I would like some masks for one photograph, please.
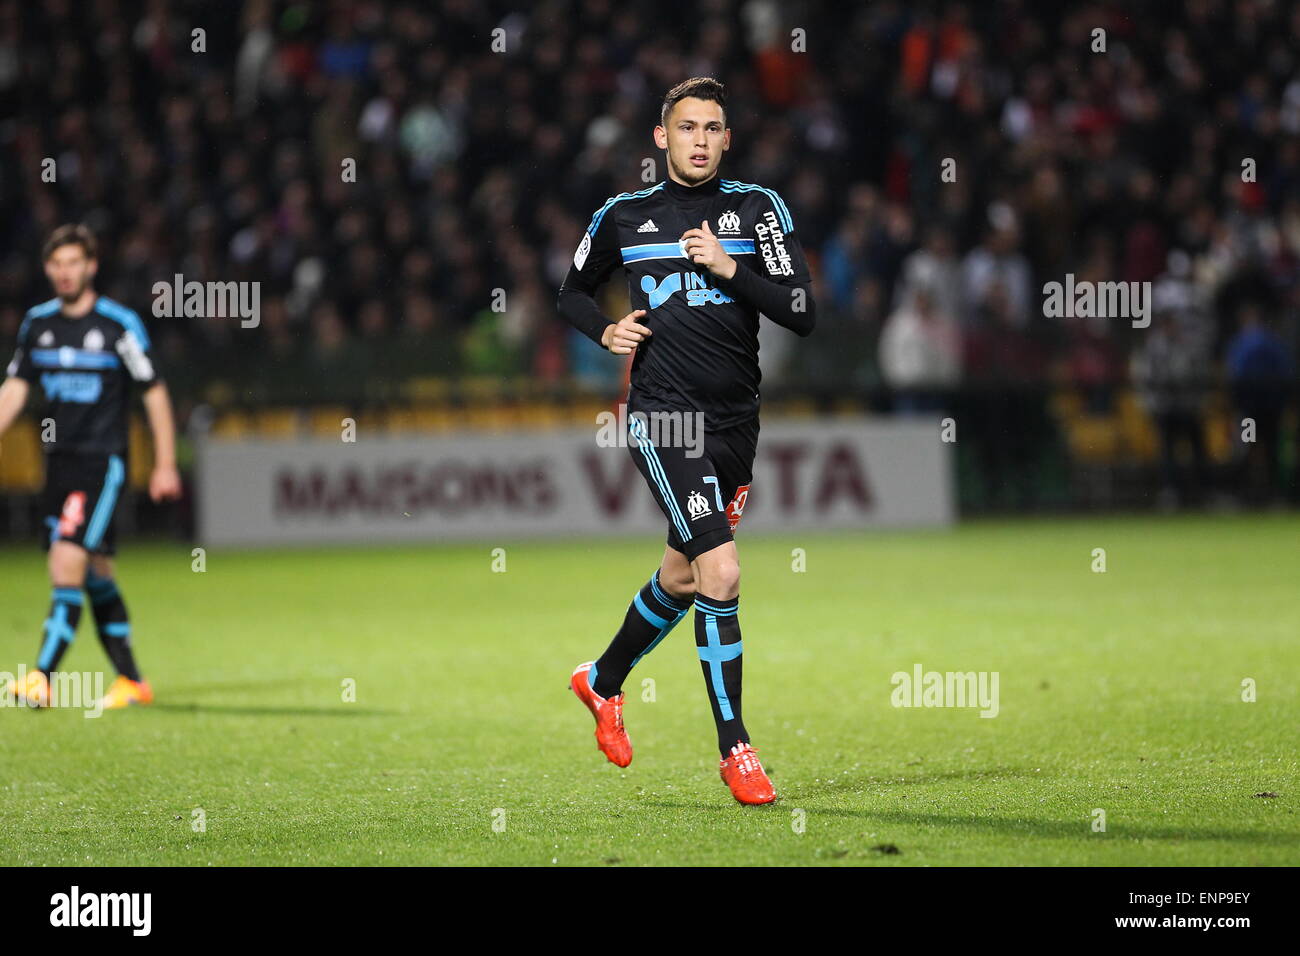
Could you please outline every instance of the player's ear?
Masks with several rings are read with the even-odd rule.
[[[654,140],[658,148],[666,150],[668,147],[668,143],[666,129],[661,125],[657,125],[654,129]]]
[[[97,274],[98,266],[98,262],[97,258],[89,259],[88,268],[88,276],[92,278]]]
[[[722,149],[724,152],[729,149],[731,141],[731,132],[730,128],[724,128],[724,136],[722,142]]]

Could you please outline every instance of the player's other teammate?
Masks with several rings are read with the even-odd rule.
[[[91,285],[98,267],[95,235],[84,225],[64,225],[55,230],[43,248],[44,269],[57,297],[28,310],[20,327],[16,350],[0,392],[0,438],[22,411],[32,385],[40,387],[54,431],[46,443],[45,511],[48,534],[48,566],[53,592],[34,671],[28,671],[23,683],[10,682],[7,692],[35,707],[50,703],[50,678],[73,639],[87,598],[100,639],[118,675],[100,704],[108,709],[152,702],[152,690],[139,671],[132,652],[130,620],[113,569],[115,509],[126,478],[128,403],[132,381],[143,387],[143,400],[153,437],[155,462],[148,489],[154,502],[178,497],[181,486],[175,465],[173,416],[167,388],[158,376],[145,327],[136,312],[95,292]]]
[[[634,597],[619,630],[601,657],[574,669],[570,686],[595,716],[597,745],[613,763],[626,767],[633,754],[623,723],[623,683],[637,661],[655,647],[694,605],[696,643],[717,730],[721,776],[742,803],[770,803],[776,796],[741,719],[742,646],[738,612],[740,566],[733,536],[749,492],[759,429],[758,327],[761,314],[803,336],[815,325],[809,275],[787,206],[771,188],[719,178],[719,164],[730,143],[723,86],[711,77],[685,80],[667,94],[653,138],[666,155],[668,179],[652,187],[612,197],[593,215],[559,295],[560,312],[595,342],[617,355],[634,354],[628,398],[629,450],[669,524],[662,565]],[[627,276],[633,311],[615,323],[604,317],[592,296],[598,286],[621,264]],[[695,455],[686,442],[645,428],[656,412],[701,416],[704,432],[703,455]]]

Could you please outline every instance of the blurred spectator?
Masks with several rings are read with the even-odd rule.
[[[961,377],[961,338],[955,317],[940,311],[934,293],[923,285],[906,295],[905,302],[886,321],[880,339],[880,361],[883,378],[896,391],[895,410],[902,412],[927,412],[943,409],[946,394],[957,386]]]
[[[1272,500],[1278,491],[1281,436],[1281,418],[1294,368],[1292,358],[1280,337],[1266,324],[1259,305],[1247,300],[1237,310],[1238,330],[1227,346],[1226,371],[1231,388],[1241,433],[1247,433],[1253,425],[1253,441],[1242,441],[1241,473],[1237,484],[1250,502],[1258,504]]]
[[[1198,503],[1207,490],[1208,466],[1205,443],[1204,405],[1210,378],[1209,330],[1192,314],[1180,314],[1161,307],[1155,313],[1151,326],[1132,358],[1132,377],[1144,406],[1152,418],[1160,437],[1162,480],[1160,499],[1163,506]],[[1183,465],[1181,450],[1185,442],[1191,463]]]
[[[1009,318],[1017,328],[1026,328],[1038,301],[1034,295],[1028,260],[1018,251],[1019,235],[1013,211],[1004,204],[997,204],[989,209],[990,225],[979,245],[968,253],[962,265],[967,319],[972,322],[977,320],[993,287],[999,287],[1006,298]]]

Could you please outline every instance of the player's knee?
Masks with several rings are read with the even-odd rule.
[[[722,599],[730,598],[738,593],[740,580],[740,568],[738,560],[734,558],[720,558],[700,563],[699,587],[707,596]]]
[[[85,552],[74,546],[63,547],[56,545],[50,549],[48,567],[51,581],[55,586],[80,588],[84,582],[87,564]]]

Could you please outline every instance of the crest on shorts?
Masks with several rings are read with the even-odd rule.
[[[690,495],[686,500],[686,504],[692,521],[700,517],[711,514],[707,500],[702,494],[697,491],[693,490]]]

